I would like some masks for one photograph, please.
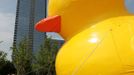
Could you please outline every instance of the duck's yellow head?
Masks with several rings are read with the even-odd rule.
[[[71,37],[79,32],[84,29],[98,22],[111,17],[121,16],[128,15],[127,11],[125,7],[125,0],[49,0],[48,9],[48,13],[49,19],[45,19],[45,21],[42,20],[42,21],[38,23],[38,26],[41,22],[45,22],[41,25],[44,25],[39,27],[36,29],[39,30],[38,28],[42,28],[44,27],[45,29],[44,30],[45,31],[46,28],[45,28],[45,24],[47,25],[47,22],[49,22],[49,25],[53,25],[51,26],[47,26],[50,27],[52,28],[49,30],[53,31],[51,30],[53,29],[58,32],[67,40],[71,38]],[[50,23],[52,22],[57,22],[55,23]],[[55,27],[59,27],[57,28]],[[43,31],[43,29],[41,30]],[[59,22],[60,21],[62,22]]]

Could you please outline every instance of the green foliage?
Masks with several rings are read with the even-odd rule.
[[[5,64],[6,60],[6,58],[7,54],[2,51],[0,51],[0,68]],[[3,42],[1,41],[0,41],[1,44]]]
[[[58,50],[58,46],[57,41],[55,41],[50,38],[46,38],[43,45],[41,47],[38,53],[36,54],[33,65],[33,69],[36,71],[36,75],[55,75],[55,58]]]
[[[1,69],[0,70],[0,75],[2,75],[15,74],[16,72],[16,70],[12,62],[11,62],[7,60],[6,62],[5,60],[5,63]]]
[[[29,74],[36,75],[54,75],[56,74],[55,69],[55,59],[59,46],[58,47],[58,42],[55,40],[50,39],[52,38],[45,38],[44,42],[41,46],[39,50],[37,50],[38,52],[34,54],[34,57],[32,51],[33,50],[29,50],[29,41],[25,39],[20,42],[17,46],[12,47],[13,52],[12,54],[13,64],[14,64],[17,71],[17,75],[31,75]]]
[[[7,54],[2,51],[0,51],[0,70],[6,63],[7,59],[6,58]]]
[[[13,51],[12,56],[13,62],[15,66],[15,67],[17,70],[17,75],[26,75],[26,73],[31,71],[31,67],[32,55],[31,53],[32,51],[28,49],[28,41],[29,40],[25,39],[21,41],[18,45],[13,47],[12,49]]]

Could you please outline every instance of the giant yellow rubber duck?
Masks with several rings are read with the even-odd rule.
[[[134,75],[134,18],[133,14],[129,14],[125,6],[125,0],[49,0],[48,11],[48,18],[46,18],[37,23],[35,27],[37,31],[44,32],[57,32],[62,35],[66,42],[63,46],[58,53],[56,60],[56,69],[57,75]]]

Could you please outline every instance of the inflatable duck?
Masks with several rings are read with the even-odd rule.
[[[37,23],[35,27],[37,31],[44,32],[57,32],[62,35],[66,42],[63,46],[58,53],[56,60],[56,69],[57,75],[134,75],[134,18],[133,14],[129,14],[125,6],[125,1],[123,0],[49,0],[48,11],[48,18],[46,18]]]

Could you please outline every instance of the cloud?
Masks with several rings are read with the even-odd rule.
[[[0,0],[0,11],[3,12],[8,12],[15,13],[17,0]]]
[[[9,55],[6,57],[10,60],[11,60],[11,56],[12,52],[10,49],[11,45],[12,47],[13,40],[14,30],[14,26],[15,22],[14,24],[15,20],[15,14],[9,13],[4,13],[0,12],[0,41],[4,41],[0,44],[0,50],[5,52]]]

